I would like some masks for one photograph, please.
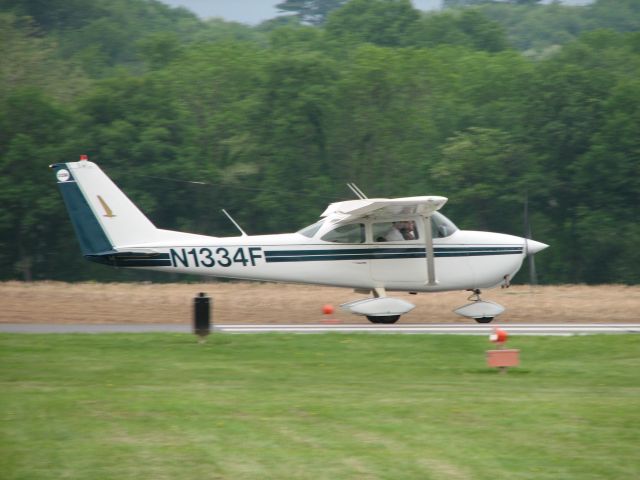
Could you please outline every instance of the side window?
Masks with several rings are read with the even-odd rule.
[[[415,221],[397,221],[395,222],[387,222],[373,223],[372,228],[373,238],[375,242],[391,242],[415,240],[419,238],[418,230]]]
[[[325,241],[337,243],[363,243],[365,240],[365,233],[364,224],[349,224],[340,226],[325,234],[321,239]]]

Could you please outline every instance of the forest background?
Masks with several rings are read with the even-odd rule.
[[[524,234],[523,205],[527,197],[533,237],[552,246],[536,258],[540,283],[639,283],[640,105],[640,0],[599,0],[588,6],[573,7],[532,1],[445,0],[443,11],[426,13],[414,9],[409,0],[288,0],[279,5],[284,15],[253,27],[216,19],[203,21],[188,11],[151,0],[0,0],[0,280],[178,280],[182,277],[110,269],[84,262],[48,164],[76,160],[84,153],[101,166],[159,227],[213,235],[236,234],[235,229],[219,210],[225,207],[250,234],[290,232],[314,222],[329,202],[352,198],[345,184],[353,181],[370,196],[444,195],[450,199],[443,212],[461,228]]]

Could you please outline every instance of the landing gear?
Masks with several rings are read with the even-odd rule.
[[[467,300],[476,302],[477,301],[481,301],[481,296],[480,298],[481,292],[481,290],[479,289],[471,289],[466,291],[471,291],[472,293],[467,299]]]
[[[479,288],[474,289],[476,290],[471,290],[473,293],[466,299],[475,302],[482,302],[482,298],[481,300],[480,295],[482,293]],[[487,317],[489,316],[485,317],[473,317],[474,320],[479,323],[491,323],[491,320],[493,320],[493,317]]]
[[[489,323],[498,315],[504,311],[504,307],[494,302],[485,301],[480,298],[481,293],[480,289],[473,289],[471,294],[468,298],[471,303],[457,309],[455,313],[468,318],[473,318],[478,323]]]
[[[398,298],[387,297],[384,287],[377,287],[372,290],[373,298],[367,298],[346,303],[341,305],[341,307],[357,315],[365,316],[371,323],[380,324],[392,324],[398,321],[401,315],[407,313],[412,310],[415,306],[409,302]]]
[[[473,292],[468,298],[468,300],[475,302],[482,302],[482,300],[480,296],[481,294],[481,290],[479,289],[470,290]],[[481,317],[473,317],[476,322],[479,323],[484,324],[489,323],[495,318],[492,316],[485,316]]]
[[[392,324],[398,321],[400,317],[400,315],[396,315],[376,316],[371,316],[367,315],[367,319],[372,323],[381,324]]]

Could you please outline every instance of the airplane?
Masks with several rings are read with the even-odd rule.
[[[247,235],[233,219],[224,211],[240,232],[239,236],[217,237],[160,229],[155,226],[97,165],[82,155],[80,161],[51,164],[83,254],[87,260],[111,266],[247,280],[311,284],[351,288],[372,296],[343,304],[342,308],[354,314],[364,316],[372,323],[393,323],[416,306],[405,300],[388,296],[387,292],[411,292],[471,291],[470,302],[454,312],[485,324],[505,310],[500,304],[480,299],[481,289],[508,285],[526,257],[547,248],[546,244],[529,239],[499,233],[461,230],[439,211],[448,200],[440,196],[419,196],[400,198],[367,198],[355,184],[347,184],[358,198],[330,204],[316,222],[294,233],[262,235]]]

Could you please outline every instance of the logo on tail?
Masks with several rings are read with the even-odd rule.
[[[69,180],[71,176],[68,170],[64,169],[61,169],[57,171],[56,176],[58,181],[61,182],[65,182]]]
[[[110,207],[100,195],[96,195],[103,208],[105,212],[104,217],[108,217],[111,218],[117,216],[115,215],[114,215]]]

